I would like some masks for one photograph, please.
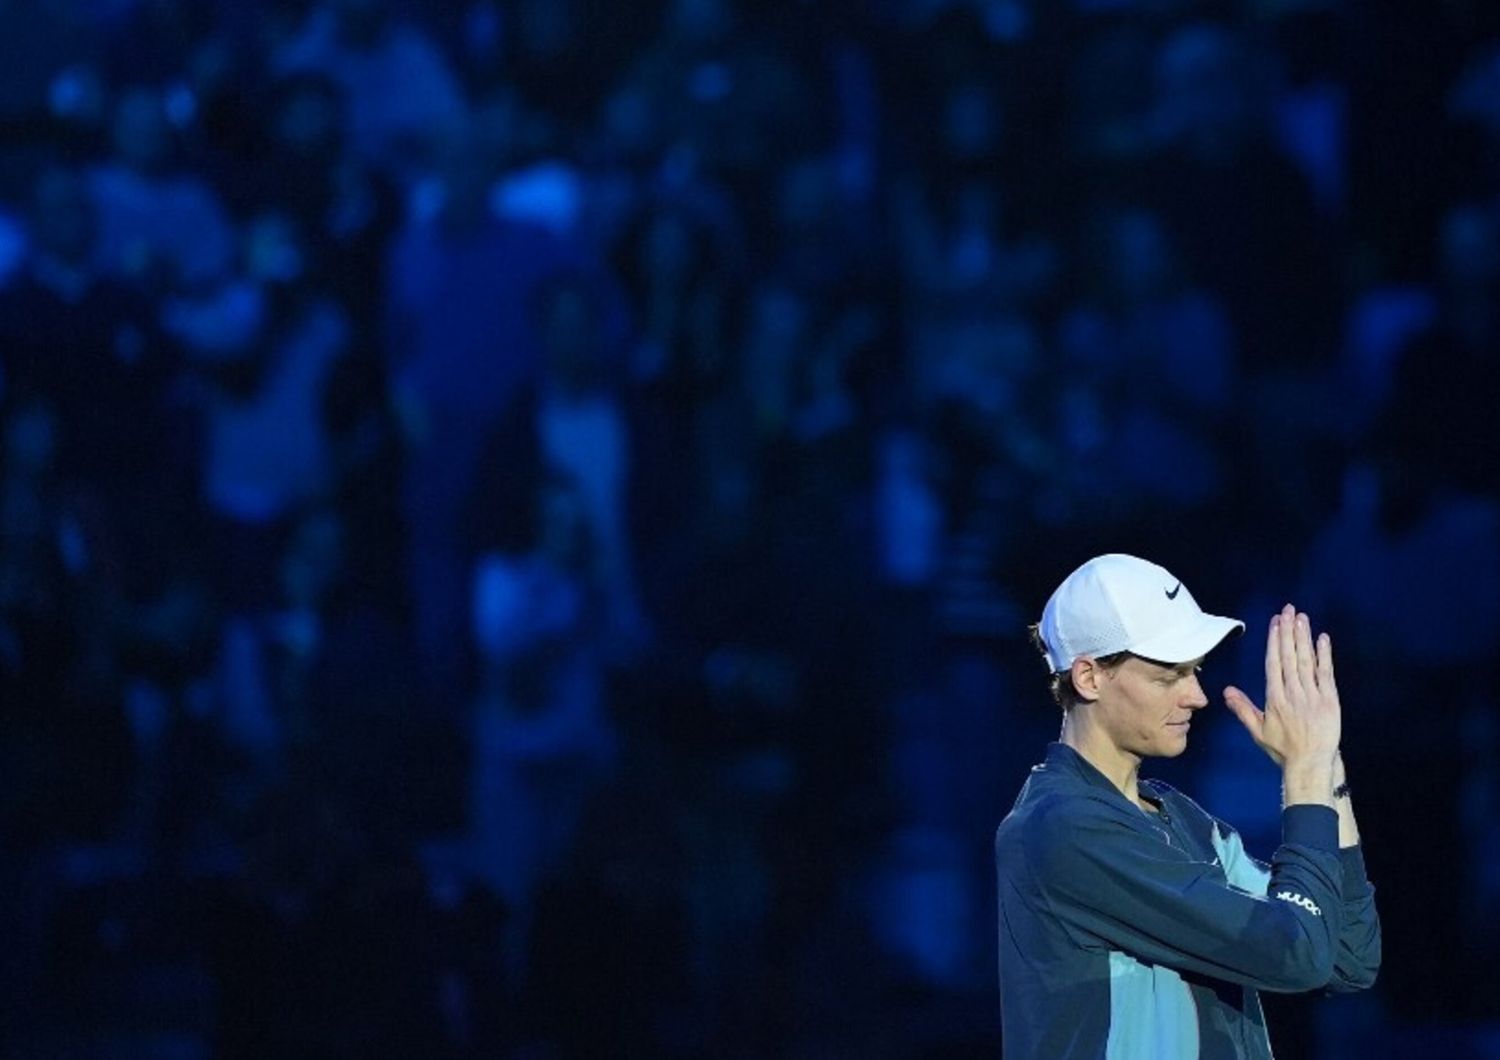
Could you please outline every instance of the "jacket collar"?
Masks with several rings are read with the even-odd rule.
[[[1073,748],[1059,741],[1055,741],[1048,745],[1044,768],[1072,776],[1092,785],[1119,795],[1119,789],[1102,773]]]
[[[1059,741],[1055,741],[1048,744],[1046,757],[1041,768],[1074,777],[1092,786],[1108,792],[1129,803],[1122,792],[1099,770],[1073,748]],[[1150,778],[1138,778],[1138,787],[1146,792],[1159,802],[1165,804],[1163,787]]]

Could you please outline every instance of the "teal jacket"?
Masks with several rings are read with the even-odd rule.
[[[1272,1055],[1258,992],[1351,991],[1372,986],[1380,961],[1381,937],[1374,896],[1358,847],[1340,851],[1336,812],[1328,807],[1301,804],[1283,810],[1281,844],[1268,866],[1248,856],[1236,832],[1164,782],[1141,780],[1140,792],[1160,805],[1159,814],[1141,810],[1074,750],[1057,742],[1029,777],[995,837],[999,896],[999,965],[1004,1055],[1010,1060],[1230,1060],[1268,1060]]]

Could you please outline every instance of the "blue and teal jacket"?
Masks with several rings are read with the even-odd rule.
[[[1155,813],[1140,809],[1072,748],[1054,742],[1043,764],[1035,766],[995,837],[999,892],[999,959],[1003,1051],[1008,1060],[1267,1060],[1272,1054],[1258,992],[1353,991],[1372,985],[1380,962],[1381,934],[1373,894],[1359,847],[1339,850],[1337,812],[1322,805],[1293,805],[1282,811],[1283,840],[1268,866],[1248,856],[1236,832],[1164,782],[1140,780],[1140,793],[1160,808]]]

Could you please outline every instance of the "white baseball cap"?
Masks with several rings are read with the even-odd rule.
[[[1244,622],[1203,612],[1181,581],[1156,564],[1126,554],[1107,554],[1092,558],[1070,574],[1059,586],[1045,605],[1039,631],[1053,672],[1067,671],[1079,656],[1103,657],[1124,650],[1146,659],[1175,665],[1202,657],[1232,634],[1244,632]]]

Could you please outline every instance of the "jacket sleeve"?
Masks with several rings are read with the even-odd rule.
[[[1300,805],[1283,810],[1283,842],[1273,858],[1267,894],[1257,894],[1230,884],[1220,866],[1198,860],[1169,842],[1149,824],[1128,818],[1125,807],[1069,798],[1034,816],[1024,840],[1027,859],[1052,912],[1084,947],[1119,949],[1143,961],[1274,992],[1298,992],[1322,988],[1332,979],[1340,926],[1342,869],[1338,850],[1336,813],[1329,807]]]
[[[1374,899],[1374,888],[1367,878],[1361,847],[1339,850],[1342,873],[1341,900],[1341,924],[1335,949],[1333,974],[1326,987],[1330,993],[1344,993],[1367,989],[1373,985],[1381,962],[1381,930]],[[1235,830],[1214,818],[1214,826],[1222,839],[1221,846],[1225,854],[1223,867],[1230,881],[1259,894],[1268,894],[1271,868],[1248,854]]]
[[[1374,984],[1381,963],[1382,949],[1381,928],[1375,902],[1375,890],[1366,873],[1361,846],[1339,850],[1342,869],[1342,925],[1337,944],[1332,978],[1327,985],[1330,993],[1346,993],[1366,989]]]

